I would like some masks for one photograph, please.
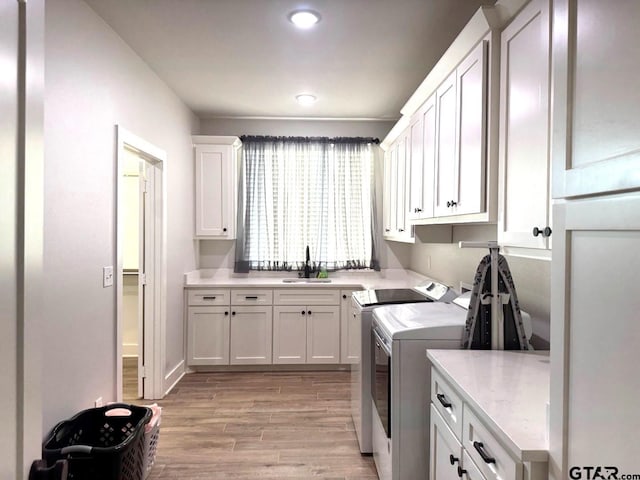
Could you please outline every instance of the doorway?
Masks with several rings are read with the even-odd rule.
[[[116,360],[118,401],[133,402],[140,399],[153,399],[162,397],[162,384],[163,346],[161,341],[164,324],[164,310],[161,300],[166,283],[164,279],[165,266],[164,239],[164,163],[166,155],[163,151],[130,133],[121,127],[117,127],[117,224],[116,245],[118,266],[115,277],[116,283],[116,327],[117,343]]]

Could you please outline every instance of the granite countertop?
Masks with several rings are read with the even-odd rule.
[[[358,289],[381,288],[405,288],[415,286],[429,279],[426,277],[410,270],[398,269],[386,269],[379,272],[372,271],[330,272],[328,278],[332,281],[327,283],[315,282],[304,282],[284,283],[283,279],[297,278],[297,272],[251,272],[247,274],[236,274],[230,269],[203,269],[186,273],[184,279],[184,286],[188,288],[219,287],[236,288],[251,287],[274,288],[335,288]]]
[[[486,424],[510,451],[522,461],[548,461],[548,430],[547,407],[549,400],[549,352],[528,352],[485,350],[427,350],[427,356],[440,373],[461,395],[464,401],[472,407],[482,422]]]

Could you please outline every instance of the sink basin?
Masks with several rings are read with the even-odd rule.
[[[284,283],[331,283],[331,279],[327,278],[286,278],[281,281]]]

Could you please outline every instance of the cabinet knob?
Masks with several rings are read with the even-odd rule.
[[[416,213],[418,213],[422,212],[422,209],[418,207],[417,209],[416,207]]]
[[[313,314],[312,313],[312,311],[310,310],[306,313],[309,315]]]
[[[231,316],[233,316],[237,315],[236,314],[235,310],[234,312],[233,310],[231,314],[233,315]]]
[[[451,465],[453,465],[457,462],[459,462],[459,458],[455,457],[451,454],[450,454],[449,458]]]
[[[404,232],[404,229],[398,229],[399,232]]]
[[[301,315],[305,315],[306,312],[303,310],[301,311]]]
[[[347,297],[346,293],[345,295],[344,293],[342,296],[343,299],[346,299]]]
[[[227,228],[225,228],[227,227],[223,228],[223,232],[227,232]]]
[[[389,228],[385,228],[385,232],[390,232],[390,229]]]
[[[447,202],[447,207],[452,207],[457,205],[457,202],[453,200]]]
[[[541,229],[537,227],[534,227],[532,232],[534,237],[540,236],[541,234],[543,238],[547,238],[550,237],[552,233],[552,229],[548,226],[547,226],[543,229]]]
[[[226,310],[224,313],[225,316],[228,316],[229,314],[228,310],[227,312]]]
[[[457,468],[457,473],[460,478],[462,478],[463,475],[467,473],[467,470],[462,469],[459,465]]]

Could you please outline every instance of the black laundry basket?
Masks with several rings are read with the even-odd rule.
[[[151,419],[152,411],[145,407],[123,404],[113,404],[106,406],[82,411],[70,419],[58,423],[43,442],[42,455],[48,466],[54,465],[57,460],[64,459],[68,460],[68,480],[144,480],[145,475],[144,466],[144,427]]]

